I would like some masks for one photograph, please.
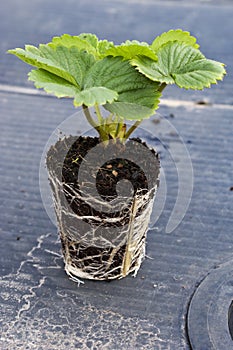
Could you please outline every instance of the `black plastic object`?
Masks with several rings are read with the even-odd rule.
[[[233,261],[229,261],[215,269],[205,278],[197,289],[191,301],[188,313],[188,333],[191,346],[193,350],[228,350],[233,349],[233,341],[232,337],[233,333],[233,305],[232,301],[233,295]]]
[[[232,339],[233,339],[233,300],[232,302],[229,309],[228,319],[229,329]]]

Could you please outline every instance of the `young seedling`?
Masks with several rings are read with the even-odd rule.
[[[184,89],[202,89],[223,79],[225,73],[224,64],[206,58],[200,51],[196,39],[187,32],[178,29],[166,32],[156,38],[151,44],[135,41],[127,41],[118,46],[106,40],[100,40],[93,34],[82,34],[75,36],[65,34],[60,37],[55,37],[49,44],[42,44],[37,47],[27,44],[24,49],[17,48],[8,52],[15,55],[27,63],[36,67],[29,74],[29,80],[33,81],[37,88],[41,88],[59,98],[64,97],[73,98],[75,108],[81,106],[88,121],[98,132],[100,138],[77,137],[73,135],[58,141],[49,151],[46,160],[51,187],[53,192],[54,204],[61,239],[66,273],[79,283],[79,277],[99,280],[121,278],[131,273],[136,274],[145,255],[146,234],[155,195],[158,186],[159,170],[158,154],[141,143],[130,140],[124,143],[144,119],[152,116],[158,107],[162,92],[167,85],[175,84]],[[133,190],[128,195],[127,188],[120,184],[120,191],[117,193],[117,185],[124,178],[132,183]],[[132,123],[128,128],[126,123],[129,119]],[[97,187],[99,192],[94,192]]]
[[[98,132],[101,140],[106,142],[110,139],[118,139],[124,142],[140,124],[143,119],[148,118],[154,114],[159,105],[159,100],[166,85],[175,84],[181,88],[201,90],[206,87],[216,84],[218,80],[222,80],[225,73],[224,64],[206,58],[200,51],[196,39],[188,32],[178,29],[166,32],[159,36],[150,44],[142,42],[128,40],[120,45],[116,45],[106,40],[99,40],[95,34],[82,34],[75,36],[65,34],[60,37],[54,37],[51,42],[38,46],[26,45],[24,49],[18,48],[8,51],[27,63],[35,67],[29,74],[29,80],[34,82],[36,88],[42,88],[48,93],[53,94],[59,98],[64,97],[73,98],[74,106],[77,107],[81,106],[88,121]],[[101,112],[100,105],[110,113],[105,118]],[[127,130],[126,123],[127,119],[134,122]],[[95,115],[91,114],[89,107],[94,107]]]

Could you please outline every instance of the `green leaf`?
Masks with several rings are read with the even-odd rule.
[[[148,45],[146,47],[145,43],[139,43],[135,41],[127,41],[127,42],[120,45],[121,46],[116,46],[111,48],[105,52],[105,56],[114,56],[112,57],[120,56],[124,58],[125,60],[129,60],[140,55],[142,55],[150,58],[156,61],[157,57],[153,51]]]
[[[109,89],[118,93],[118,99],[110,104],[105,104],[105,108],[111,112],[115,113],[121,117],[128,119],[140,119],[148,117],[152,115],[158,106],[160,94],[158,91],[159,84],[151,81],[138,72],[130,65],[128,61],[123,61],[121,57],[107,57],[102,60],[97,62],[89,71],[85,79],[84,88],[87,89],[94,86],[104,86]]]
[[[93,47],[96,49],[97,49],[98,45],[98,38],[95,34],[89,33],[83,33],[78,36],[80,38],[87,43],[88,43]]]
[[[155,112],[155,109],[149,108],[135,103],[119,102],[114,102],[110,104],[109,103],[104,105],[105,109],[106,109],[110,112],[115,114],[125,119],[132,120],[140,120],[151,117]]]
[[[81,51],[75,47],[56,46],[58,47],[53,48],[47,45],[41,45],[37,48],[29,45],[25,47],[25,50],[18,48],[14,50],[9,50],[8,52],[15,55],[22,60],[27,63],[38,68],[46,70],[62,78],[75,85],[80,87],[83,81],[84,75],[89,68],[94,64],[95,60],[93,56],[83,51]]]
[[[80,50],[83,50],[91,54],[96,58],[94,59],[99,59],[103,57],[105,51],[114,46],[113,42],[110,42],[106,40],[98,40],[97,36],[93,34],[89,33],[83,33],[78,36],[72,36],[68,34],[63,34],[62,36],[53,38],[51,43],[48,43],[48,46],[55,48],[58,46],[64,46],[70,49],[73,45],[74,46]]]
[[[128,117],[132,118],[132,114],[127,110],[128,104],[132,105],[137,105],[141,113],[137,112],[140,119],[142,116],[146,117],[157,108],[159,101],[160,93],[158,90],[160,84],[151,81],[141,74],[130,65],[128,61],[123,61],[121,57],[107,57],[102,60],[97,62],[89,71],[85,79],[84,88],[86,89],[95,86],[103,86],[118,93],[118,99],[116,102],[121,104],[118,104],[114,107],[116,111],[120,110],[122,117],[128,118]],[[123,109],[125,106],[125,114],[123,115]],[[133,115],[137,119],[137,113]],[[146,107],[141,109],[140,107]],[[135,112],[134,108],[133,112]]]
[[[90,54],[91,54],[96,57],[96,51],[98,40],[98,39],[95,35],[91,34],[83,34],[79,36],[72,36],[68,34],[63,34],[62,36],[58,37],[54,37],[51,42],[47,44],[50,47],[55,49],[59,46],[63,46],[67,48],[75,47],[80,50],[84,50]]]
[[[102,105],[108,102],[110,103],[117,99],[118,95],[115,91],[108,89],[104,87],[94,87],[86,89],[81,91],[75,86],[71,84],[65,80],[47,71],[40,69],[32,70],[29,74],[29,80],[34,82],[37,88],[42,88],[48,93],[53,94],[58,97],[67,97],[74,98],[74,106],[81,106],[83,103],[87,106],[93,106],[96,104]]]
[[[77,93],[74,100],[74,105],[77,106],[85,105],[89,107],[89,106],[93,106],[97,104],[102,105],[108,102],[110,103],[117,99],[118,95],[117,92],[106,88],[107,87],[91,87]]]
[[[137,89],[141,90],[142,94],[144,89],[151,89],[156,92],[159,84],[150,81],[131,66],[128,61],[123,61],[121,57],[107,57],[97,62],[88,72],[85,79],[84,86],[85,88],[95,86],[104,86],[111,89],[116,91],[120,94],[127,91],[133,91]]]
[[[41,56],[42,58],[43,56],[39,49],[36,47],[32,45],[25,45],[25,50],[32,53],[32,54]],[[11,51],[14,51],[12,50],[7,51],[11,53]]]
[[[177,30],[171,30],[167,32],[162,33],[160,36],[156,37],[151,46],[152,49],[156,52],[165,44],[169,42],[170,41],[176,41],[184,43],[197,49],[198,49],[199,45],[196,42],[196,38],[190,35],[190,33],[186,31],[184,31],[180,29],[175,29]]]
[[[141,56],[132,60],[131,59],[131,64],[136,67],[138,71],[153,81],[169,84],[173,84],[174,80],[172,76],[166,71],[161,69],[160,66],[160,62],[159,60],[157,64],[152,60],[150,58]]]
[[[67,72],[73,77],[74,77],[80,88],[82,86],[85,74],[89,69],[95,62],[94,57],[86,52],[81,50],[81,51],[77,48],[73,46],[69,48],[63,46],[59,46],[52,50],[48,45],[41,45],[39,47],[44,55]]]
[[[10,53],[15,55],[23,61],[35,67],[44,69],[54,74],[59,76],[72,83],[77,85],[77,83],[74,77],[68,72],[67,72],[60,66],[56,63],[45,57],[40,50],[37,49],[37,54],[36,52],[36,47],[32,53],[32,48],[31,46],[29,51],[27,46],[25,50],[18,48],[17,49],[8,51]]]
[[[121,102],[135,103],[137,104],[154,110],[158,108],[159,100],[161,96],[161,93],[154,88],[150,88],[148,86],[144,92],[140,89],[134,89],[120,93],[119,96],[118,101]]]
[[[96,62],[93,56],[75,47],[41,45],[37,48],[29,45],[24,50],[20,49],[16,52],[24,60],[37,67],[39,70],[33,70],[29,75],[29,80],[34,81],[36,88],[43,88],[46,92],[55,94],[58,97],[74,97],[74,103],[76,107],[82,104],[89,106],[96,104],[103,105],[111,103],[116,100],[121,103],[135,104],[146,108],[141,108],[145,117],[158,105],[158,84],[151,81],[135,70],[127,61],[123,61],[121,57],[107,57]],[[106,41],[102,45],[103,49],[109,45]],[[66,36],[63,40],[69,40]],[[141,118],[142,112],[139,115]]]
[[[107,41],[109,40],[100,40],[98,43],[98,51],[100,58],[104,58],[106,55],[106,51],[111,48],[114,47],[114,43],[112,42]]]
[[[36,88],[42,88],[48,93],[54,94],[56,96],[60,98],[61,97],[75,97],[78,92],[80,91],[78,87],[70,83],[62,78],[55,75],[54,74],[42,69],[35,69],[37,70],[32,70],[29,74],[29,80],[34,82]]]
[[[130,63],[134,66],[143,74],[150,79],[154,81],[158,81],[162,83],[171,84],[176,83],[179,87],[187,89],[195,89],[200,90],[213,84],[217,83],[217,80],[222,80],[225,73],[224,65],[222,63],[207,59],[205,57],[200,51],[183,43],[175,42],[170,42],[161,47],[157,53],[159,61],[155,62],[146,57],[141,57],[133,59]]]
[[[188,64],[182,72],[181,69],[178,73],[174,73],[174,78],[175,82],[179,87],[187,89],[194,89],[201,90],[205,87],[209,88],[212,84],[216,84],[218,80],[222,80],[225,73],[225,70],[223,64],[212,60],[203,59],[195,62]]]

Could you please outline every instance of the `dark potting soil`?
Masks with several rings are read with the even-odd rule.
[[[142,194],[144,194],[157,183],[158,185],[159,163],[158,154],[151,148],[148,158],[144,156],[141,151],[142,144],[149,150],[147,145],[138,138],[132,138],[133,144],[133,154],[134,162],[124,157],[127,150],[128,144],[123,144],[119,142],[110,145],[106,147],[102,146],[89,157],[87,166],[83,169],[82,179],[93,178],[91,186],[95,186],[99,196],[104,200],[109,202],[117,197],[121,186],[117,189],[117,184],[122,180],[127,180],[131,183],[134,194],[138,191]],[[48,153],[47,160],[48,169],[53,169],[54,173],[62,177],[63,186],[66,191],[66,197],[73,211],[80,216],[98,216],[102,218],[119,216],[119,212],[111,213],[106,213],[89,206],[85,201],[74,199],[71,189],[79,192],[80,185],[79,180],[79,172],[82,162],[87,162],[87,153],[101,143],[98,137],[85,137],[81,136],[77,137],[70,136],[69,138],[58,141],[55,146],[51,147]],[[146,170],[145,174],[141,166]],[[131,191],[128,196],[133,195]],[[132,154],[132,144],[130,151]],[[85,186],[89,186],[88,181]]]
[[[117,198],[122,186],[118,186],[119,181],[128,180],[131,184],[131,192],[130,197],[139,191],[144,194],[158,183],[159,165],[158,154],[153,150],[149,150],[146,144],[138,138],[133,138],[133,152],[129,141],[124,144],[117,142],[115,144],[112,141],[108,146],[104,146],[97,137],[75,137],[71,136],[65,139],[60,140],[48,151],[47,162],[48,168],[62,177],[63,188],[65,192],[66,199],[74,213],[80,216],[97,217],[103,219],[102,225],[110,225],[104,219],[109,218],[122,217],[122,221],[119,221],[117,225],[124,225],[129,222],[132,200],[123,212],[107,212],[88,204],[83,199],[74,197],[74,190],[82,196],[80,185],[79,171],[82,170],[82,180],[90,179],[84,185],[88,187],[91,179],[92,184],[96,189],[98,194],[104,201],[109,202]],[[85,268],[88,273],[88,264],[100,264],[100,258],[102,262],[107,261],[112,251],[112,247],[105,249],[98,247],[83,247],[78,243],[72,242],[67,238],[66,242],[62,241],[63,253],[67,243],[69,246],[69,256],[77,258],[77,255],[85,266],[76,266],[79,268]],[[126,244],[119,249],[117,254],[109,269],[116,268],[122,260],[126,248]],[[142,144],[148,151],[149,156],[142,155]],[[86,221],[91,225],[96,225],[96,222],[89,218]],[[124,156],[129,153],[133,161]],[[115,275],[119,274],[119,271],[115,270]]]
[[[148,190],[148,180],[152,181],[154,185],[158,178],[159,162],[156,169],[151,169],[147,172],[147,176],[138,164],[144,163],[145,168],[149,170],[152,165],[150,159],[142,158],[140,144],[143,142],[139,139],[132,139],[134,141],[134,153],[133,157],[137,163],[124,158],[124,152],[128,145],[125,145],[119,142],[105,147],[102,143],[100,148],[92,155],[88,161],[88,165],[81,171],[86,171],[86,177],[83,173],[84,180],[91,174],[98,193],[102,199],[109,202],[118,197],[117,188],[117,184],[122,180],[129,180],[132,186],[134,194],[139,190],[141,194],[145,194]],[[89,151],[94,148],[100,143],[99,138],[83,137],[80,136],[73,144],[66,155],[62,171],[63,179],[64,183],[70,186],[75,185],[75,191],[79,188],[78,178],[80,166],[82,162],[86,162],[86,156]],[[67,198],[73,211],[82,216],[98,216],[102,218],[109,217],[118,217],[120,212],[111,213],[107,213],[89,206],[85,201],[73,200],[72,192]],[[153,149],[151,150],[153,157],[159,158]],[[70,192],[66,185],[67,192]],[[147,179],[148,176],[153,178]],[[84,186],[88,186],[87,182]],[[145,143],[142,144],[147,147]]]

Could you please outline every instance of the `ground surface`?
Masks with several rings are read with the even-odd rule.
[[[233,207],[233,160],[232,156],[233,74],[232,58],[233,54],[232,29],[233,1],[95,1],[84,0],[50,1],[40,0],[26,1],[9,0],[1,4],[0,39],[0,150],[0,241],[0,346],[1,350],[88,349],[153,349],[176,350],[191,349],[186,330],[188,305],[200,282],[217,267],[233,259],[232,211]],[[22,47],[25,43],[36,44],[49,41],[52,36],[66,33],[95,32],[99,37],[121,42],[127,38],[150,41],[157,35],[171,28],[180,28],[191,31],[197,37],[203,51],[208,57],[227,63],[228,76],[223,82],[204,92],[184,92],[174,88],[168,88],[158,114],[144,124],[137,134],[160,151],[162,167],[161,186],[153,213],[151,227],[148,233],[147,254],[149,258],[145,260],[136,278],[129,277],[109,283],[87,281],[78,288],[77,284],[69,280],[64,271],[56,228],[50,220],[44,208],[40,192],[45,200],[47,189],[44,183],[39,186],[39,174],[40,162],[44,148],[50,136],[57,127],[67,133],[85,133],[89,127],[79,118],[71,118],[71,127],[58,125],[73,114],[74,110],[70,101],[52,98],[36,92],[26,78],[28,67],[15,58],[5,54],[7,48]],[[228,346],[220,349],[214,342],[201,348],[195,345],[195,336],[191,348],[199,350],[217,349],[229,350]],[[198,104],[201,100],[208,104]],[[173,211],[177,197],[178,203]],[[190,204],[186,212],[189,197]]]

